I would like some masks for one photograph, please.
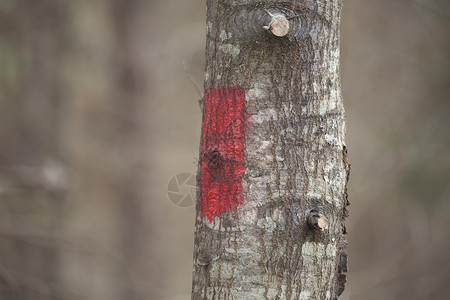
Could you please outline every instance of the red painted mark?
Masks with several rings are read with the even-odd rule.
[[[202,143],[200,161],[200,183],[199,204],[202,210],[202,218],[207,217],[210,223],[216,214],[218,217],[223,212],[228,211],[236,207],[243,202],[243,196],[242,179],[245,168],[244,158],[245,142],[245,137],[244,132],[247,121],[247,117],[245,111],[245,97],[244,90],[237,88],[223,88],[221,89],[208,90],[205,92],[204,109],[204,115],[202,137]]]

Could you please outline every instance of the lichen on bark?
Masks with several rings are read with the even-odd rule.
[[[201,204],[197,206],[192,299],[335,299],[342,293],[346,270],[345,237],[345,224],[349,166],[347,162],[345,140],[345,119],[339,75],[339,30],[342,0],[296,1],[226,1],[208,0],[205,90],[229,87],[238,87],[245,91],[246,111],[249,117],[245,135],[246,153],[243,185],[244,200],[241,206],[215,217],[211,222],[201,216]],[[287,36],[279,37],[269,34],[263,26],[267,24],[267,11],[283,14],[291,22]],[[307,225],[308,215],[313,208],[329,220],[329,229],[322,232]]]

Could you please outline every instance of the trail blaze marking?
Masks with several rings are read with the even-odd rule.
[[[223,212],[231,210],[243,202],[242,176],[245,170],[244,154],[245,146],[245,128],[247,121],[245,110],[245,95],[243,89],[235,87],[209,90],[205,91],[204,114],[200,163],[200,183],[199,204],[202,210],[202,218],[207,217],[211,223],[215,215],[219,216]]]

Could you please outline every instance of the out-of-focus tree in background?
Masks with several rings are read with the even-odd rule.
[[[205,1],[83,0],[0,0],[0,299],[189,299],[191,286],[194,209],[177,207],[167,199],[167,184],[173,176],[183,172],[196,173],[201,121],[201,112],[197,103],[198,95],[185,70],[198,82],[202,83],[205,34]],[[450,3],[445,0],[345,0],[342,21],[342,84],[348,122],[348,144],[352,173],[350,184],[349,261],[348,285],[341,299],[446,299],[450,293],[450,92]]]

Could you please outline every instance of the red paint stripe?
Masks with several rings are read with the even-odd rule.
[[[233,209],[243,202],[242,176],[245,171],[244,153],[245,147],[245,128],[247,121],[245,110],[245,95],[242,89],[235,87],[209,90],[205,91],[204,114],[200,163],[200,183],[199,204],[202,210],[202,218],[207,217],[210,223],[215,216],[219,216],[223,212]]]

